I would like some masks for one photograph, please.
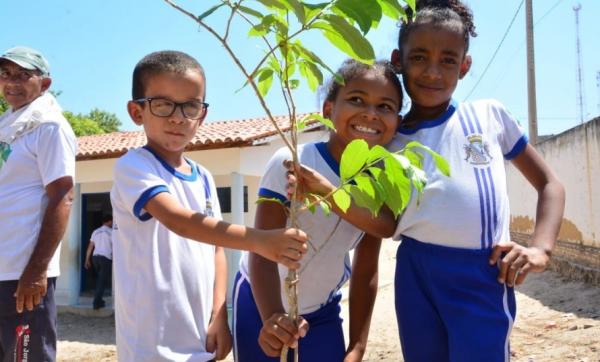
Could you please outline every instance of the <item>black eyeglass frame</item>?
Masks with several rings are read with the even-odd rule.
[[[141,104],[148,102],[150,112],[157,117],[167,118],[173,115],[177,108],[179,108],[184,118],[192,120],[197,120],[202,118],[206,113],[210,103],[203,102],[199,102],[202,106],[202,114],[196,118],[188,117],[185,113],[183,105],[187,104],[192,102],[191,101],[183,102],[176,102],[170,99],[162,97],[146,97],[142,98],[131,100],[136,103]],[[161,115],[154,113],[151,102],[155,100],[164,100],[170,102],[174,104],[172,111],[167,115]]]

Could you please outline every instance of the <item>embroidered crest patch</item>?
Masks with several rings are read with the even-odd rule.
[[[489,144],[483,140],[482,135],[476,134],[466,136],[469,143],[464,145],[464,150],[466,154],[465,161],[466,161],[473,165],[485,165],[489,164],[492,159],[492,157],[489,151]]]

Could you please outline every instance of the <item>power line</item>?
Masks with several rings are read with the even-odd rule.
[[[507,36],[519,12],[523,5],[524,0],[522,0],[518,7],[501,40],[481,75],[471,90],[465,98],[466,101],[470,97],[477,87],[485,75],[494,60],[496,56]]]

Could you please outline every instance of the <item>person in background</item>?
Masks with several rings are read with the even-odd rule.
[[[103,296],[107,281],[111,280],[112,264],[112,224],[113,222],[112,215],[108,214],[102,216],[102,225],[93,232],[88,245],[86,253],[85,268],[89,270],[92,266],[97,275],[95,291],[93,303],[93,309],[99,309],[105,307],[105,302]]]

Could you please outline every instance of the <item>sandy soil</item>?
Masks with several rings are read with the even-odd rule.
[[[531,275],[524,285],[518,288],[517,299],[518,312],[511,339],[513,361],[522,362],[550,362],[561,361],[600,362],[600,288],[576,282],[570,282],[551,272]],[[59,315],[59,328],[58,361],[116,361],[114,329],[114,320],[110,317],[99,318],[85,317],[67,313]],[[393,300],[393,278],[395,258],[395,243],[385,242],[380,259],[380,289],[376,303],[365,361],[402,361],[398,339]],[[347,308],[343,308],[344,319],[347,320]],[[230,355],[226,361],[234,361]]]

